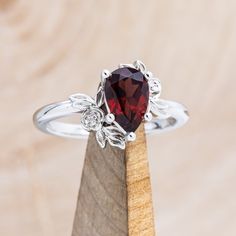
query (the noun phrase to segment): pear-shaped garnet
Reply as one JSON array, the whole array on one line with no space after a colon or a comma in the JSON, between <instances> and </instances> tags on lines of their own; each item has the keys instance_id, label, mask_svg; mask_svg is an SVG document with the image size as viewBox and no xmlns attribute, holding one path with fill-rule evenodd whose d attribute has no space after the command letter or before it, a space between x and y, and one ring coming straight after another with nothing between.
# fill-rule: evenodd
<instances>
[{"instance_id":1,"label":"pear-shaped garnet","mask_svg":"<svg viewBox=\"0 0 236 236\"><path fill-rule=\"evenodd\" d=\"M105 86L105 95L108 107L111 113L115 115L115 120L125 131L130 132L134 132L139 126L142 121L147 109L149 98L149 90L148 83L142 72L136 69L128 67L123 67L125 68L120 68L114 71L109 78L106 79Z\"/></svg>"}]
</instances>

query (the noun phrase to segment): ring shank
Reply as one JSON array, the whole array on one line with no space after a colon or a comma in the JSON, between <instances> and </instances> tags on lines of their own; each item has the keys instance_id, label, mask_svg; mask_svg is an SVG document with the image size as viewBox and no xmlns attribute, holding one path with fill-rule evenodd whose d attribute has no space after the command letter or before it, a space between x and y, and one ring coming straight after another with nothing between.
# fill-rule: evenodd
<instances>
[{"instance_id":1,"label":"ring shank","mask_svg":"<svg viewBox=\"0 0 236 236\"><path fill-rule=\"evenodd\" d=\"M63 122L58 120L58 119L70 116L74 114L79 114L76 109L72 106L72 102L69 100L63 102L55 103L45 106L35 112L33 119L35 124L41 131L58 136L64 137L75 138L87 138L90 133L84 130L79 122L76 124ZM145 132L148 134L156 133L160 133L175 129L184 125L187 121L189 117L186 109L183 105L176 102L164 100L164 101L167 106L167 110L169 117L165 119L159 119L158 117L154 117L150 122L145 122Z\"/></svg>"}]
</instances>

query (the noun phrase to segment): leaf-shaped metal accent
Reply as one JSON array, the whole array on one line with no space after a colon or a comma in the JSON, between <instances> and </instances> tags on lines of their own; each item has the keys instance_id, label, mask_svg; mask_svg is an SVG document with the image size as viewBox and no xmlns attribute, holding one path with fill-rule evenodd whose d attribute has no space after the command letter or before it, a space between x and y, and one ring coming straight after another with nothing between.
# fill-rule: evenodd
<instances>
[{"instance_id":1,"label":"leaf-shaped metal accent","mask_svg":"<svg viewBox=\"0 0 236 236\"><path fill-rule=\"evenodd\" d=\"M123 150L125 149L125 141L121 140L116 139L118 140L114 140L108 139L109 144L112 146L118 147L119 148Z\"/></svg>"},{"instance_id":2,"label":"leaf-shaped metal accent","mask_svg":"<svg viewBox=\"0 0 236 236\"><path fill-rule=\"evenodd\" d=\"M133 64L135 68L139 70L143 73L147 72L146 71L146 67L145 64L141 61L140 60L136 60L136 62L135 60Z\"/></svg>"},{"instance_id":3,"label":"leaf-shaped metal accent","mask_svg":"<svg viewBox=\"0 0 236 236\"><path fill-rule=\"evenodd\" d=\"M68 98L73 102L73 107L74 107L78 109L78 111L83 111L87 110L91 106L96 106L95 100L91 97L85 94L81 94L80 93L72 95Z\"/></svg>"},{"instance_id":4,"label":"leaf-shaped metal accent","mask_svg":"<svg viewBox=\"0 0 236 236\"><path fill-rule=\"evenodd\" d=\"M104 90L103 90L102 86L100 86L97 93L96 98L96 104L99 108L100 107L104 104L105 98Z\"/></svg>"},{"instance_id":5,"label":"leaf-shaped metal accent","mask_svg":"<svg viewBox=\"0 0 236 236\"><path fill-rule=\"evenodd\" d=\"M121 148L121 149L125 149L125 138L123 133L115 126L106 126L108 127L103 127L103 131L105 134L109 143L111 146L115 146Z\"/></svg>"},{"instance_id":6,"label":"leaf-shaped metal accent","mask_svg":"<svg viewBox=\"0 0 236 236\"><path fill-rule=\"evenodd\" d=\"M97 131L96 134L96 139L99 144L101 148L105 148L106 144L106 138L104 133L101 129Z\"/></svg>"},{"instance_id":7,"label":"leaf-shaped metal accent","mask_svg":"<svg viewBox=\"0 0 236 236\"><path fill-rule=\"evenodd\" d=\"M122 135L120 136L124 135L123 134L118 127L117 127L113 125L109 126L107 126L103 127L103 130L107 137L108 136Z\"/></svg>"},{"instance_id":8,"label":"leaf-shaped metal accent","mask_svg":"<svg viewBox=\"0 0 236 236\"><path fill-rule=\"evenodd\" d=\"M165 105L163 101L159 99L156 101L153 99L151 99L150 102L150 110L153 114L157 116L161 119L165 119L169 117L170 115L169 116L167 109L168 111L168 106L166 104Z\"/></svg>"},{"instance_id":9,"label":"leaf-shaped metal accent","mask_svg":"<svg viewBox=\"0 0 236 236\"><path fill-rule=\"evenodd\" d=\"M136 67L132 64L127 64L121 63L120 65L119 63L119 68L129 67L130 68L134 68Z\"/></svg>"},{"instance_id":10,"label":"leaf-shaped metal accent","mask_svg":"<svg viewBox=\"0 0 236 236\"><path fill-rule=\"evenodd\" d=\"M154 103L155 103L155 104L158 108L163 110L164 109L168 109L168 106L165 101L165 100L157 98L159 97L154 96L155 97L150 97L150 101Z\"/></svg>"}]
</instances>

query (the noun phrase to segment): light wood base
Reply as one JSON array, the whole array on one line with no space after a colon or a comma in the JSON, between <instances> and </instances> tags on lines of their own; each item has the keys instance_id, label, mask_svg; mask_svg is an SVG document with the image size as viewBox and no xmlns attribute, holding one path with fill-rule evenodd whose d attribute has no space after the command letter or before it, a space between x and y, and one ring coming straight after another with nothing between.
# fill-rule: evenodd
<instances>
[{"instance_id":1,"label":"light wood base","mask_svg":"<svg viewBox=\"0 0 236 236\"><path fill-rule=\"evenodd\" d=\"M146 138L143 130L144 128L142 124L136 133L137 137L136 141L128 144L125 151L107 145L106 149L101 149L96 142L94 134L91 134L88 143L81 182L73 228L72 236L147 236L151 236L155 235L151 188L146 145Z\"/></svg>"}]
</instances>

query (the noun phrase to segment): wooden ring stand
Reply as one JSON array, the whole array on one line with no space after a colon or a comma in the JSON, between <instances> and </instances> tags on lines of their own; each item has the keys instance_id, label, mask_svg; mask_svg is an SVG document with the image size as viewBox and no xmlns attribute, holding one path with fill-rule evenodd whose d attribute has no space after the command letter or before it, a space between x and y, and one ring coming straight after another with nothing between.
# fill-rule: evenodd
<instances>
[{"instance_id":1,"label":"wooden ring stand","mask_svg":"<svg viewBox=\"0 0 236 236\"><path fill-rule=\"evenodd\" d=\"M136 132L137 138L135 142L128 143L125 151L108 145L105 149L101 149L96 140L95 135L91 132L88 142L81 182L75 216L74 220L72 236L151 236L155 235L151 185L148 163L146 141L146 137L144 131L144 126L142 123Z\"/></svg>"}]
</instances>

